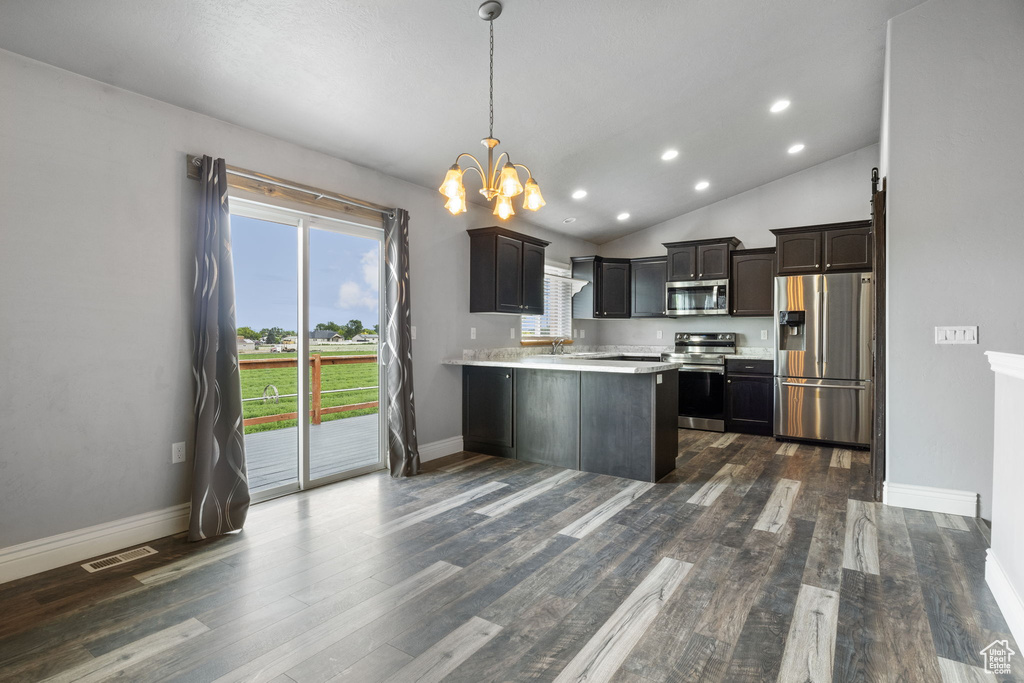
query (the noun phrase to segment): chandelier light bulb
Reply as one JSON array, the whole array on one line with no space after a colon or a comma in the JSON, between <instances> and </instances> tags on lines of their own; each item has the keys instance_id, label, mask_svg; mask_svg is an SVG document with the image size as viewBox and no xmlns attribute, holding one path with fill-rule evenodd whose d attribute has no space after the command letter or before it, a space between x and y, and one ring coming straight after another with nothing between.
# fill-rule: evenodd
<instances>
[{"instance_id":1,"label":"chandelier light bulb","mask_svg":"<svg viewBox=\"0 0 1024 683\"><path fill-rule=\"evenodd\" d=\"M520 194L525 190L519 180L518 173L514 165L507 161L501 172L498 182L499 191L501 195L510 198Z\"/></svg>"},{"instance_id":2,"label":"chandelier light bulb","mask_svg":"<svg viewBox=\"0 0 1024 683\"><path fill-rule=\"evenodd\" d=\"M529 177L525 186L525 192L523 204L523 208L532 211L536 211L543 207L546 203L541 194L539 186L534 179Z\"/></svg>"},{"instance_id":3,"label":"chandelier light bulb","mask_svg":"<svg viewBox=\"0 0 1024 683\"><path fill-rule=\"evenodd\" d=\"M457 164L453 164L449 169L439 190L439 192L450 199L458 198L460 195L464 198L465 192L462 180L463 171Z\"/></svg>"},{"instance_id":4,"label":"chandelier light bulb","mask_svg":"<svg viewBox=\"0 0 1024 683\"><path fill-rule=\"evenodd\" d=\"M515 213L513 207L511 198L503 195L498 195L496 198L496 202L493 214L497 216L502 220L506 220Z\"/></svg>"},{"instance_id":5,"label":"chandelier light bulb","mask_svg":"<svg viewBox=\"0 0 1024 683\"><path fill-rule=\"evenodd\" d=\"M465 194L465 190L464 186L460 186L460 192L454 197L449 198L444 207L453 215L466 212L467 208L467 204Z\"/></svg>"}]
</instances>

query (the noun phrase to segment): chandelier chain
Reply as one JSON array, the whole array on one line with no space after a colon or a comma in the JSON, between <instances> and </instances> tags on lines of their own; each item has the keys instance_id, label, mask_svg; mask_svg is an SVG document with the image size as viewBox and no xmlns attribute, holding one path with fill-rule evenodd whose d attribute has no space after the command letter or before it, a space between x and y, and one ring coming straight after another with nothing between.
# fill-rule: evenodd
<instances>
[{"instance_id":1,"label":"chandelier chain","mask_svg":"<svg viewBox=\"0 0 1024 683\"><path fill-rule=\"evenodd\" d=\"M494 118L493 95L493 75L494 45L493 20L489 21L490 35L490 51L489 56L490 60L489 83L489 137L493 139L493 124Z\"/></svg>"}]
</instances>

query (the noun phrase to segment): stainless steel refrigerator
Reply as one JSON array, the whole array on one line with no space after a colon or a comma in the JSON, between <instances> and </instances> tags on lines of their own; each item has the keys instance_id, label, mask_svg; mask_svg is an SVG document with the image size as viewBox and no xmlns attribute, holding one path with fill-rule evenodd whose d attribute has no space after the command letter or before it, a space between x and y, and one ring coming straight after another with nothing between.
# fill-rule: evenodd
<instances>
[{"instance_id":1,"label":"stainless steel refrigerator","mask_svg":"<svg viewBox=\"0 0 1024 683\"><path fill-rule=\"evenodd\" d=\"M862 446L869 446L872 424L873 388L872 384L873 288L871 273L840 273L835 274L776 277L774 294L776 334L775 369L775 417L774 432L777 437L814 440Z\"/></svg>"}]
</instances>

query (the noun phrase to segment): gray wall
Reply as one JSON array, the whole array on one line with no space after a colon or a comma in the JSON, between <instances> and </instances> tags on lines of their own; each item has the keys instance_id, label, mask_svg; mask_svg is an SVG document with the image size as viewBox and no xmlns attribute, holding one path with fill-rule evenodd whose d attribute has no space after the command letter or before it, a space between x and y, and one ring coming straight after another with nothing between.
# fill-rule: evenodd
<instances>
[{"instance_id":1,"label":"gray wall","mask_svg":"<svg viewBox=\"0 0 1024 683\"><path fill-rule=\"evenodd\" d=\"M601 246L600 254L609 257L639 257L665 254L664 242L724 236L738 236L745 248L774 247L774 237L769 231L774 228L865 219L870 217L870 170L878 164L879 145L872 145L702 208ZM652 320L598 321L600 344L670 344L675 331L716 331L737 332L740 345L770 347L773 343L772 318L733 318L723 316ZM759 333L767 329L768 339L762 340ZM663 340L656 339L658 330L663 331Z\"/></svg>"},{"instance_id":2,"label":"gray wall","mask_svg":"<svg viewBox=\"0 0 1024 683\"><path fill-rule=\"evenodd\" d=\"M457 218L446 213L440 194L346 162L0 51L0 160L0 255L0 319L7 354L0 371L0 548L186 502L189 465L170 465L170 443L189 440L192 404L189 317L193 271L192 250L198 185L184 178L185 153L205 153L226 158L230 163L411 211L412 318L418 332L414 353L419 436L422 444L461 434L460 369L439 365L441 358L460 354L463 347L510 345L509 328L519 329L519 317L468 314L468 238L464 229L495 224L489 212L477 208ZM594 253L596 246L516 223L509 226L553 241L549 256L565 262L571 254ZM477 327L477 340L469 341L469 327ZM449 161L439 160L439 181Z\"/></svg>"},{"instance_id":3,"label":"gray wall","mask_svg":"<svg viewBox=\"0 0 1024 683\"><path fill-rule=\"evenodd\" d=\"M983 516L989 517L992 472L993 378L982 352L989 350L1024 352L1024 268L1020 267L1024 246L1024 125L1024 4L1018 0L932 0L891 20L889 28L888 120L882 122L890 156L882 164L888 169L889 343L888 479L892 482L980 492ZM934 325L979 325L980 345L934 346Z\"/></svg>"}]
</instances>

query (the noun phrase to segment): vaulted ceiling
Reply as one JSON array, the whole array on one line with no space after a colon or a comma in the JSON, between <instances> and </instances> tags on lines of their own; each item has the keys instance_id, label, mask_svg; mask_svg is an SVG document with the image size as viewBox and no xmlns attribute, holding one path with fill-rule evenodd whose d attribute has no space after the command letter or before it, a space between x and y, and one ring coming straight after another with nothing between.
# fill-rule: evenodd
<instances>
[{"instance_id":1,"label":"vaulted ceiling","mask_svg":"<svg viewBox=\"0 0 1024 683\"><path fill-rule=\"evenodd\" d=\"M535 224L600 243L654 224L876 142L880 129L885 22L922 0L635 0L505 0L503 14L495 23L495 135L515 161L529 165L543 189L548 206L527 218ZM87 0L0 0L0 47L120 87L306 146L435 189L458 151L482 152L479 140L487 135L488 26L477 17L478 0ZM787 110L772 115L769 106L781 97L793 102ZM673 161L660 160L667 148L680 151ZM476 179L467 175L467 191L474 196ZM806 146L799 154L786 153L795 142ZM581 201L570 197L576 188L588 191ZM700 179L711 183L704 192L693 189Z\"/></svg>"}]
</instances>

